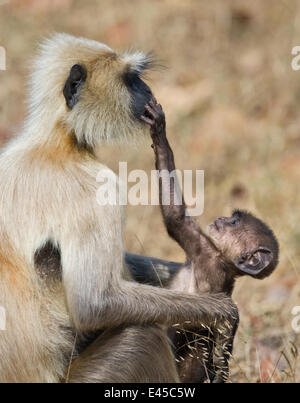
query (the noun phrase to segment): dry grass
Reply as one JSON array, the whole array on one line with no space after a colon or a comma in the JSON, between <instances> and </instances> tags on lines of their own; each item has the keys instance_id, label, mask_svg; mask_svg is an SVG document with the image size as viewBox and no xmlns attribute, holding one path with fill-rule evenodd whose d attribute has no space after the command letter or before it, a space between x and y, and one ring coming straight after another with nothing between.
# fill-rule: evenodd
<instances>
[{"instance_id":1,"label":"dry grass","mask_svg":"<svg viewBox=\"0 0 300 403\"><path fill-rule=\"evenodd\" d=\"M0 72L0 136L5 137L18 128L24 116L24 80L29 59L40 37L54 31L63 31L99 40L119 49L131 47L148 51L152 49L168 69L152 74L151 81L156 95L166 110L169 136L179 169L205 169L205 212L201 220L205 226L213 217L229 213L233 207L246 208L266 219L277 235L281 245L280 267L270 279L261 282L244 279L237 284L234 297L240 307L241 319L232 365L232 382L300 382L298 351L299 337L291 328L291 308L300 304L299 270L300 244L300 112L300 73L291 69L291 48L300 44L300 2L295 0L235 1L212 0L208 2L196 0L126 0L79 1L19 0L0 6L0 44L7 49L7 72ZM157 206L128 207L126 242L128 250L175 260L183 259L182 251L166 235ZM103 158L111 168L117 168L117 160L129 161L129 169L137 168L149 170L153 167L153 157L149 141L135 149L123 148L116 151L107 146L103 151Z\"/></svg>"}]
</instances>

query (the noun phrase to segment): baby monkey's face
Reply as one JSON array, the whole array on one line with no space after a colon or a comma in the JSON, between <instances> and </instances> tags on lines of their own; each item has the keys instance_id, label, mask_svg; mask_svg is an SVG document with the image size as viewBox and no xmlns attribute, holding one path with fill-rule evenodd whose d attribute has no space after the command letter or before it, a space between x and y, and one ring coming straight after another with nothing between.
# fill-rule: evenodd
<instances>
[{"instance_id":1,"label":"baby monkey's face","mask_svg":"<svg viewBox=\"0 0 300 403\"><path fill-rule=\"evenodd\" d=\"M220 217L216 219L213 223L208 226L208 233L218 248L229 257L237 256L241 253L245 246L245 229L249 235L250 226L246 227L243 218L240 214L235 212L231 217ZM251 236L252 240L254 238Z\"/></svg>"},{"instance_id":2,"label":"baby monkey's face","mask_svg":"<svg viewBox=\"0 0 300 403\"><path fill-rule=\"evenodd\" d=\"M279 247L276 238L271 230L264 222L247 212L239 210L235 210L231 217L222 217L218 218L211 224L207 228L209 235L217 247L228 261L232 262L238 275L247 274L257 278L263 278L269 275L276 267L278 260Z\"/></svg>"}]
</instances>

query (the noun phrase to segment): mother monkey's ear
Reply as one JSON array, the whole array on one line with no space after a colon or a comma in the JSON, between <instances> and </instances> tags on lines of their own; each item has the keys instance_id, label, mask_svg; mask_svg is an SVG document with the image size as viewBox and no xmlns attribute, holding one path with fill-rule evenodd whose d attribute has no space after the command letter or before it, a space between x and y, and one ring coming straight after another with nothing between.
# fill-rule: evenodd
<instances>
[{"instance_id":1,"label":"mother monkey's ear","mask_svg":"<svg viewBox=\"0 0 300 403\"><path fill-rule=\"evenodd\" d=\"M86 68L82 65L76 64L72 66L72 67L63 89L63 92L67 105L71 110L79 100L80 90L82 86L86 80L87 75Z\"/></svg>"}]
</instances>

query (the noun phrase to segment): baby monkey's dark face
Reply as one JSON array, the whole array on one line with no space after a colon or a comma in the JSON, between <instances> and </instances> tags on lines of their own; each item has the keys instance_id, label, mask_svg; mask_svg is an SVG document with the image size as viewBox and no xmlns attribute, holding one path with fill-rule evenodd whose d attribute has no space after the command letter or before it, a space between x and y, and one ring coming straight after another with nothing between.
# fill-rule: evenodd
<instances>
[{"instance_id":1,"label":"baby monkey's dark face","mask_svg":"<svg viewBox=\"0 0 300 403\"><path fill-rule=\"evenodd\" d=\"M266 224L251 214L247 212L239 210L235 210L231 217L221 217L216 219L213 223L208 226L208 233L217 247L229 261L231 261L238 270L246 274L259 278L267 277L275 268L277 264L279 247L276 239L273 233Z\"/></svg>"},{"instance_id":2,"label":"baby monkey's dark face","mask_svg":"<svg viewBox=\"0 0 300 403\"><path fill-rule=\"evenodd\" d=\"M216 219L213 223L208 226L208 232L210 236L221 251L225 252L229 249L232 250L233 245L236 249L237 245L241 243L241 235L243 232L243 221L240 216L235 213L230 217L220 217Z\"/></svg>"}]
</instances>

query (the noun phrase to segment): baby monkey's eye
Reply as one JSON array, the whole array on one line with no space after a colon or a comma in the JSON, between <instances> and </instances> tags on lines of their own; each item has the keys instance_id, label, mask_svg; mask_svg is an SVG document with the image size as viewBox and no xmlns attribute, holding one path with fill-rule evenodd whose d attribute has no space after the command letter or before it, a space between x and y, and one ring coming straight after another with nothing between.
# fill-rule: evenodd
<instances>
[{"instance_id":1,"label":"baby monkey's eye","mask_svg":"<svg viewBox=\"0 0 300 403\"><path fill-rule=\"evenodd\" d=\"M234 219L231 223L232 226L234 226L240 221L238 219Z\"/></svg>"}]
</instances>

